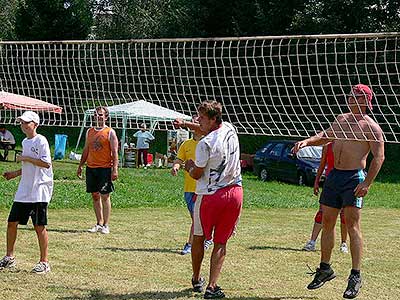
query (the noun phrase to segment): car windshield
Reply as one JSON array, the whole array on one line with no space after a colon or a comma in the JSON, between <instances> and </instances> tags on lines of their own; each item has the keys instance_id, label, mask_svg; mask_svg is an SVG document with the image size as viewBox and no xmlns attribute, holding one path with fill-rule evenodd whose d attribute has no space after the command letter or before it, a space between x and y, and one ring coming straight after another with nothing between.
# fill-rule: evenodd
<instances>
[{"instance_id":1,"label":"car windshield","mask_svg":"<svg viewBox=\"0 0 400 300\"><path fill-rule=\"evenodd\" d=\"M298 151L297 156L299 158L307 159L320 160L322 155L322 146L310 146L302 148Z\"/></svg>"}]
</instances>

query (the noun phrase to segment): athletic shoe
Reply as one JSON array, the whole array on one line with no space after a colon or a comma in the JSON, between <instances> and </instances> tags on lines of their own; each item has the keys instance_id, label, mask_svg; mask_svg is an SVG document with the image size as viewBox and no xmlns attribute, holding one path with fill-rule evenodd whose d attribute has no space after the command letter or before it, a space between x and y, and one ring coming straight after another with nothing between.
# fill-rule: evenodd
<instances>
[{"instance_id":1,"label":"athletic shoe","mask_svg":"<svg viewBox=\"0 0 400 300\"><path fill-rule=\"evenodd\" d=\"M347 242L343 242L340 246L340 252L344 253L348 253L349 251L348 252L348 247L346 243Z\"/></svg>"},{"instance_id":2,"label":"athletic shoe","mask_svg":"<svg viewBox=\"0 0 400 300\"><path fill-rule=\"evenodd\" d=\"M44 274L50 272L50 266L48 262L38 262L34 267L31 272L37 274Z\"/></svg>"},{"instance_id":3,"label":"athletic shoe","mask_svg":"<svg viewBox=\"0 0 400 300\"><path fill-rule=\"evenodd\" d=\"M362 286L362 282L361 275L350 274L349 278L348 279L348 285L343 295L343 298L350 299L352 299L358 296L360 289Z\"/></svg>"},{"instance_id":4,"label":"athletic shoe","mask_svg":"<svg viewBox=\"0 0 400 300\"><path fill-rule=\"evenodd\" d=\"M92 228L87 231L91 233L101 232L103 227L103 226L96 224L98 225L96 225Z\"/></svg>"},{"instance_id":5,"label":"athletic shoe","mask_svg":"<svg viewBox=\"0 0 400 300\"><path fill-rule=\"evenodd\" d=\"M302 250L305 251L310 251L308 252L315 251L316 251L316 241L310 240L305 244L305 245Z\"/></svg>"},{"instance_id":6,"label":"athletic shoe","mask_svg":"<svg viewBox=\"0 0 400 300\"><path fill-rule=\"evenodd\" d=\"M207 250L213 245L213 241L211 240L206 240L204 243L204 249Z\"/></svg>"},{"instance_id":7,"label":"athletic shoe","mask_svg":"<svg viewBox=\"0 0 400 300\"><path fill-rule=\"evenodd\" d=\"M103 234L109 234L110 232L109 226L108 225L104 225L104 227L103 225L100 232Z\"/></svg>"},{"instance_id":8,"label":"athletic shoe","mask_svg":"<svg viewBox=\"0 0 400 300\"><path fill-rule=\"evenodd\" d=\"M187 243L184 245L184 247L181 252L181 256L182 255L190 254L191 252L191 244Z\"/></svg>"},{"instance_id":9,"label":"athletic shoe","mask_svg":"<svg viewBox=\"0 0 400 300\"><path fill-rule=\"evenodd\" d=\"M195 292L199 293L203 292L203 290L205 283L205 279L202 277L200 277L198 281L194 281L192 277L192 282L193 292Z\"/></svg>"},{"instance_id":10,"label":"athletic shoe","mask_svg":"<svg viewBox=\"0 0 400 300\"><path fill-rule=\"evenodd\" d=\"M331 267L328 268L330 269L324 270L317 268L315 272L309 273L307 274L314 275L315 273L315 276L311 283L306 287L311 290L316 289L322 287L325 283L326 282L331 280L335 278L337 276L336 275Z\"/></svg>"},{"instance_id":11,"label":"athletic shoe","mask_svg":"<svg viewBox=\"0 0 400 300\"><path fill-rule=\"evenodd\" d=\"M216 286L213 290L211 287L207 287L206 291L204 295L204 299L220 299L225 297L225 295L221 288L218 286Z\"/></svg>"},{"instance_id":12,"label":"athletic shoe","mask_svg":"<svg viewBox=\"0 0 400 300\"><path fill-rule=\"evenodd\" d=\"M12 268L16 266L16 261L14 257L6 256L4 256L0 261L0 270L6 269L8 268Z\"/></svg>"}]
</instances>

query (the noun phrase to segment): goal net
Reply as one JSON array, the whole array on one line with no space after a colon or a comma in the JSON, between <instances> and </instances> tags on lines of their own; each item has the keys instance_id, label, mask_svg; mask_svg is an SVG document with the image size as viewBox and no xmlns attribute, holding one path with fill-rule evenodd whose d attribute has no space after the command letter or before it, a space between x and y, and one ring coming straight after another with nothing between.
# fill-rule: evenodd
<instances>
[{"instance_id":1,"label":"goal net","mask_svg":"<svg viewBox=\"0 0 400 300\"><path fill-rule=\"evenodd\" d=\"M240 134L298 137L310 136L328 127L338 114L348 112L347 97L352 85L363 83L369 85L373 91L373 111L368 114L380 124L384 132L385 142L399 142L400 51L399 34L395 33L378 34L298 36L198 39L99 41L27 42L0 42L0 86L4 91L36 98L62 107L64 113L40 112L44 125L77 127L81 126L85 111L99 105L109 106L143 100L188 115L195 114L197 105L204 100L218 100L224 105L223 119L234 124ZM17 112L12 110L0 109L0 123L14 123ZM133 119L128 121L128 128L136 128L143 120ZM157 130L171 128L170 122L159 122ZM116 128L121 127L121 120L115 119L110 124Z\"/></svg>"}]
</instances>

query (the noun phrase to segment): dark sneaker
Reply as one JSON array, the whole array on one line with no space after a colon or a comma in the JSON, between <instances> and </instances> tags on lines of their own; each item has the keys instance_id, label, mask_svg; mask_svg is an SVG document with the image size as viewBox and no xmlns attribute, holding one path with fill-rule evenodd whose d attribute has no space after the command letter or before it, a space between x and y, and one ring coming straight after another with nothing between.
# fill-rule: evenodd
<instances>
[{"instance_id":1,"label":"dark sneaker","mask_svg":"<svg viewBox=\"0 0 400 300\"><path fill-rule=\"evenodd\" d=\"M193 291L194 292L202 293L203 291L203 290L205 283L205 279L202 277L200 277L198 281L194 281L192 277L192 281Z\"/></svg>"},{"instance_id":2,"label":"dark sneaker","mask_svg":"<svg viewBox=\"0 0 400 300\"><path fill-rule=\"evenodd\" d=\"M12 268L16 266L16 261L14 257L4 256L0 261L0 270Z\"/></svg>"},{"instance_id":3,"label":"dark sneaker","mask_svg":"<svg viewBox=\"0 0 400 300\"><path fill-rule=\"evenodd\" d=\"M343 295L343 298L350 299L352 299L358 296L360 289L362 286L362 282L361 275L357 275L351 274L350 275L348 279L348 285Z\"/></svg>"},{"instance_id":4,"label":"dark sneaker","mask_svg":"<svg viewBox=\"0 0 400 300\"><path fill-rule=\"evenodd\" d=\"M315 272L309 273L308 274L313 275L315 274L313 281L306 287L311 290L316 289L322 287L325 283L326 282L331 280L335 278L337 276L336 275L331 267L328 268L330 269L324 270L317 268Z\"/></svg>"},{"instance_id":5,"label":"dark sneaker","mask_svg":"<svg viewBox=\"0 0 400 300\"><path fill-rule=\"evenodd\" d=\"M216 286L213 290L211 287L207 287L206 291L204 295L204 299L220 299L225 297L225 295L221 288L218 286Z\"/></svg>"}]
</instances>

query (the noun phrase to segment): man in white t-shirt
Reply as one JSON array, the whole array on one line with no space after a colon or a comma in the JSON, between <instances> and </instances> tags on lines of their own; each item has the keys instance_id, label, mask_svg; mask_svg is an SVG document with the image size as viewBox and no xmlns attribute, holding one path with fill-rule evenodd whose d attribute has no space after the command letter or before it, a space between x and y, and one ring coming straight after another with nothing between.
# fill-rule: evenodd
<instances>
[{"instance_id":1,"label":"man in white t-shirt","mask_svg":"<svg viewBox=\"0 0 400 300\"><path fill-rule=\"evenodd\" d=\"M4 153L2 156L0 153L0 160L6 161L7 159L8 154L9 150L15 149L15 145L16 143L13 135L9 130L8 131L4 125L0 125L0 149L4 149Z\"/></svg>"},{"instance_id":2,"label":"man in white t-shirt","mask_svg":"<svg viewBox=\"0 0 400 300\"><path fill-rule=\"evenodd\" d=\"M23 151L21 155L17 157L17 162L21 162L22 168L18 170L6 172L2 175L8 180L21 176L21 178L8 219L7 236L7 246L6 255L0 261L0 269L12 268L16 266L16 261L14 255L15 245L17 234L17 229L19 224L26 225L30 216L39 241L40 255L40 259L31 272L40 274L50 272L50 267L48 261L48 236L46 228L47 222L47 207L52 195L53 189L53 175L50 150L48 142L44 136L37 133L36 131L40 121L39 116L34 112L28 110L16 119L20 122L21 130L25 133L26 137L22 142Z\"/></svg>"},{"instance_id":3,"label":"man in white t-shirt","mask_svg":"<svg viewBox=\"0 0 400 300\"><path fill-rule=\"evenodd\" d=\"M198 109L198 124L176 120L175 126L186 126L193 130L201 130L205 135L199 142L196 149L196 161L190 160L186 161L185 166L191 177L197 180L196 191L197 198L195 202L194 213L194 235L192 249L192 267L193 271L192 282L194 292L202 292L205 281L200 272L204 251L203 243L205 239L209 240L213 236L214 244L210 267L210 276L204 296L205 299L224 298L225 294L217 283L226 253L226 246L228 239L232 236L240 215L243 199L243 195L240 162L240 151L238 138L235 128L230 124L222 121L222 105L215 101L206 101L201 103Z\"/></svg>"}]
</instances>

